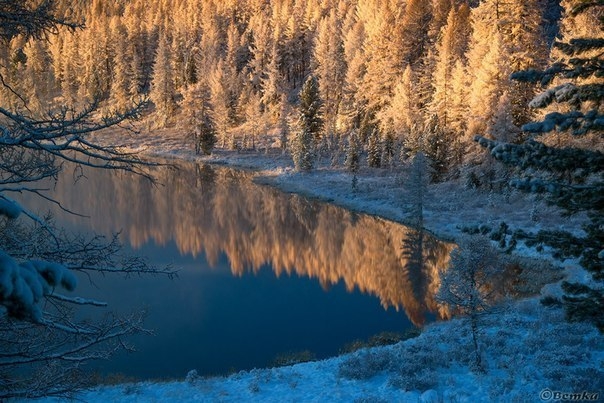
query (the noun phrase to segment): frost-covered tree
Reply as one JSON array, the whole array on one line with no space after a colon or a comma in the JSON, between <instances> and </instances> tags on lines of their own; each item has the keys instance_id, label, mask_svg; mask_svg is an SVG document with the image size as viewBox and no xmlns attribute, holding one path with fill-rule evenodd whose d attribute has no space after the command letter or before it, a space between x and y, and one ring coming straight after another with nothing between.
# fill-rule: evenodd
<instances>
[{"instance_id":1,"label":"frost-covered tree","mask_svg":"<svg viewBox=\"0 0 604 403\"><path fill-rule=\"evenodd\" d=\"M140 106L121 114L114 114L95 121L97 102L80 111L65 108L41 115L29 111L27 107L16 109L1 102L0 112L0 352L0 400L49 396L66 396L85 384L86 377L81 376L81 364L92 359L103 358L126 346L122 337L143 331L141 314L126 318L110 318L101 322L82 322L71 311L81 305L106 306L104 302L64 293L76 289L77 283L74 272L140 272L151 271L141 259L128 259L120 255L117 237L107 242L101 237L86 238L69 235L55 228L51 220L36 215L10 197L14 193L24 193L31 197L39 196L48 199L39 183L57 178L66 161L85 166L136 172L145 175L142 169L145 163L132 154L124 153L115 147L98 145L90 139L93 132L123 123L140 112ZM76 28L78 24L71 23L54 15L51 2L18 1L0 2L0 48L4 48L17 35L36 40L45 39L62 27Z\"/></svg>"},{"instance_id":2,"label":"frost-covered tree","mask_svg":"<svg viewBox=\"0 0 604 403\"><path fill-rule=\"evenodd\" d=\"M323 132L324 121L323 116L323 101L320 94L317 80L313 76L309 76L306 80L300 92L300 123L303 130L307 131L317 140L320 138Z\"/></svg>"},{"instance_id":3,"label":"frost-covered tree","mask_svg":"<svg viewBox=\"0 0 604 403\"><path fill-rule=\"evenodd\" d=\"M356 174L360 167L360 162L362 147L357 131L353 130L349 135L348 140L346 151L346 157L345 164L347 169L354 174Z\"/></svg>"},{"instance_id":4,"label":"frost-covered tree","mask_svg":"<svg viewBox=\"0 0 604 403\"><path fill-rule=\"evenodd\" d=\"M319 24L317 37L315 41L314 54L314 61L316 65L314 70L317 75L319 85L320 95L324 103L324 116L328 130L334 131L342 97L343 84L345 73L344 48L341 37L341 29L338 15L334 9L328 16L323 18Z\"/></svg>"},{"instance_id":5,"label":"frost-covered tree","mask_svg":"<svg viewBox=\"0 0 604 403\"><path fill-rule=\"evenodd\" d=\"M493 157L507 164L519 167L522 176L512 181L512 186L525 191L545 194L550 202L563 208L570 214L582 212L589 216L590 222L584 227L585 235L574 234L564 231L541 231L536 234L518 234L526 239L529 245L546 244L553 248L560 258L579 258L580 263L593 277L592 285L563 283L563 289L567 294L562 298L569 320L588 320L594 322L600 330L604 330L604 268L604 221L603 216L604 196L602 134L604 130L604 86L602 79L604 72L601 57L604 46L604 41L601 37L577 36L571 32L553 45L560 53L560 58L544 71L530 70L514 73L513 78L521 82L540 83L548 88L529 104L535 109L552 108L541 120L525 124L522 128L528 138L521 144L512 144L477 136L476 141L491 152ZM570 25L575 18L591 14L601 33L603 26L600 2L567 1L564 22Z\"/></svg>"},{"instance_id":6,"label":"frost-covered tree","mask_svg":"<svg viewBox=\"0 0 604 403\"><path fill-rule=\"evenodd\" d=\"M369 167L377 168L381 167L382 147L382 143L380 133L378 129L374 128L369 136L367 146L367 163Z\"/></svg>"},{"instance_id":7,"label":"frost-covered tree","mask_svg":"<svg viewBox=\"0 0 604 403\"><path fill-rule=\"evenodd\" d=\"M362 22L357 19L356 13L352 12L347 17L346 22L349 26L347 30L343 30L344 41L343 39L344 54L347 65L346 73L344 77L342 99L340 110L342 126L348 129L359 128L363 106L359 92L359 87L362 82L366 67L363 46L365 35L364 26Z\"/></svg>"},{"instance_id":8,"label":"frost-covered tree","mask_svg":"<svg viewBox=\"0 0 604 403\"><path fill-rule=\"evenodd\" d=\"M153 79L151 87L150 97L156 108L156 113L160 124L165 125L172 116L176 106L174 95L175 91L174 84L171 72L170 47L166 33L161 33L153 67Z\"/></svg>"},{"instance_id":9,"label":"frost-covered tree","mask_svg":"<svg viewBox=\"0 0 604 403\"><path fill-rule=\"evenodd\" d=\"M493 302L493 279L502 269L498 253L490 244L488 239L477 236L466 236L461 239L457 249L453 251L449 267L441 271L440 276L441 284L436 297L437 301L446 306L451 313L458 313L467 315L471 329L472 343L475 370L484 373L486 369L482 361L480 343L480 315L487 311Z\"/></svg>"},{"instance_id":10,"label":"frost-covered tree","mask_svg":"<svg viewBox=\"0 0 604 403\"><path fill-rule=\"evenodd\" d=\"M420 146L420 128L422 124L422 114L420 108L420 103L416 83L416 76L410 66L407 66L399 80L395 86L393 96L389 105L382 109L377 115L382 131L386 133L390 133L403 144L405 148L414 152L418 150Z\"/></svg>"},{"instance_id":11,"label":"frost-covered tree","mask_svg":"<svg viewBox=\"0 0 604 403\"><path fill-rule=\"evenodd\" d=\"M323 128L322 107L322 101L320 97L317 80L313 76L309 76L305 82L300 93L300 98L299 117L291 147L292 156L297 170L304 171L308 171L312 169L314 164L316 145L321 136Z\"/></svg>"},{"instance_id":12,"label":"frost-covered tree","mask_svg":"<svg viewBox=\"0 0 604 403\"><path fill-rule=\"evenodd\" d=\"M425 207L429 198L429 186L431 174L430 161L423 152L420 151L415 154L411 163L408 168L404 183L405 194L405 198L409 206L409 210L407 216L414 228L419 231L423 231L424 227L424 213Z\"/></svg>"},{"instance_id":13,"label":"frost-covered tree","mask_svg":"<svg viewBox=\"0 0 604 403\"><path fill-rule=\"evenodd\" d=\"M185 92L182 106L184 118L183 123L185 128L193 139L196 154L202 152L207 155L210 155L217 141L216 128L213 117L213 111L210 98L210 90L205 82L200 82L192 86Z\"/></svg>"},{"instance_id":14,"label":"frost-covered tree","mask_svg":"<svg viewBox=\"0 0 604 403\"><path fill-rule=\"evenodd\" d=\"M123 25L121 25L117 19L112 19L111 24L112 32L115 43L115 64L112 77L110 90L112 99L118 109L126 108L134 94L131 94L132 83L132 79L134 75L131 70L132 66L130 58L127 49L127 34Z\"/></svg>"},{"instance_id":15,"label":"frost-covered tree","mask_svg":"<svg viewBox=\"0 0 604 403\"><path fill-rule=\"evenodd\" d=\"M445 130L450 130L453 118L450 111L454 104L458 102L453 74L457 62L462 61L465 53L470 32L469 29L469 7L465 4L457 8L451 8L436 45L436 64L432 76L433 93L428 108L430 113L437 116L439 125Z\"/></svg>"},{"instance_id":16,"label":"frost-covered tree","mask_svg":"<svg viewBox=\"0 0 604 403\"><path fill-rule=\"evenodd\" d=\"M309 171L313 169L315 158L315 140L311 132L307 129L300 125L300 127L296 128L293 139L290 143L291 152L296 170L301 171Z\"/></svg>"}]
</instances>

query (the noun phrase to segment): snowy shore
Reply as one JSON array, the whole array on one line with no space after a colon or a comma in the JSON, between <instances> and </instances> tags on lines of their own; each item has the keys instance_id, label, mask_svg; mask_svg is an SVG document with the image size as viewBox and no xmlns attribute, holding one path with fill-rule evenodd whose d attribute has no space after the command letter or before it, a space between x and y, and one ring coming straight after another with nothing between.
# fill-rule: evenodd
<instances>
[{"instance_id":1,"label":"snowy shore","mask_svg":"<svg viewBox=\"0 0 604 403\"><path fill-rule=\"evenodd\" d=\"M481 318L481 347L486 373L481 374L473 369L471 340L468 323L462 318L428 325L418 337L390 346L365 349L326 360L285 367L240 372L227 377L199 378L192 372L181 382L148 382L99 387L76 396L84 402L157 402L161 401L254 402L334 401L351 402L478 402L482 401L521 402L559 400L563 393L583 393L601 399L604 392L604 340L595 328L588 324L567 323L561 310L544 308L536 297L503 303L496 311ZM269 152L243 153L219 150L212 156L199 158L206 162L253 170L258 182L334 203L350 209L380 216L403 223L407 221L404 180L399 173L383 170L361 172L357 188L353 193L350 174L343 170L324 167L306 175L292 170L290 159L272 148ZM508 197L459 187L451 183L431 186L425 221L426 228L442 238L454 239L460 235L462 227L483 224L498 225L502 220L513 228L535 229L544 228L580 229L578 218L563 218L554 210L521 194L515 194ZM198 160L179 132L157 132L126 144L128 149L163 158ZM570 276L584 276L583 272L568 262L566 272ZM114 144L124 141L120 134L104 134L105 140ZM559 286L551 283L541 293L559 293ZM528 256L535 256L533 251L526 249L519 251Z\"/></svg>"}]
</instances>

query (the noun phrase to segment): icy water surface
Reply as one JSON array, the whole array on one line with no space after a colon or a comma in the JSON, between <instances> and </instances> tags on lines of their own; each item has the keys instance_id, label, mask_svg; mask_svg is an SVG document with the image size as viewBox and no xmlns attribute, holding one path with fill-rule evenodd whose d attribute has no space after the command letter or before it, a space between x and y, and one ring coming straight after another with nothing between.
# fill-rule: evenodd
<instances>
[{"instance_id":1,"label":"icy water surface","mask_svg":"<svg viewBox=\"0 0 604 403\"><path fill-rule=\"evenodd\" d=\"M71 230L109 234L120 231L128 250L146 257L156 265L169 264L180 271L175 281L159 276L129 278L107 277L95 279L95 288L83 281L77 290L80 295L108 301L112 310L124 313L143 308L148 311L146 326L155 330L155 335L133 338L138 352L119 356L94 366L103 374L118 373L139 378L183 377L192 368L203 374L221 374L238 370L272 365L279 356L307 351L318 359L335 355L348 343L383 332L403 332L438 316L434 295L438 285L438 268L447 264L451 246L392 222L284 193L252 183L249 173L193 163L178 163L178 169L160 167L151 172L161 184L154 186L144 178L121 172L85 171L66 169L53 194L64 206L90 218L57 213L58 222ZM36 210L48 209L48 205L37 205Z\"/></svg>"}]
</instances>

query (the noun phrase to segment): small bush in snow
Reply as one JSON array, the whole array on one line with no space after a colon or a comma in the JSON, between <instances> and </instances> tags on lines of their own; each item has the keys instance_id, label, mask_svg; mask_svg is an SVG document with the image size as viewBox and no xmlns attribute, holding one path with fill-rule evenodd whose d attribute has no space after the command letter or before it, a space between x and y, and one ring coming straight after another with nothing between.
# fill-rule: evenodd
<instances>
[{"instance_id":1,"label":"small bush in snow","mask_svg":"<svg viewBox=\"0 0 604 403\"><path fill-rule=\"evenodd\" d=\"M188 372L185 378L185 381L190 384L193 384L197 382L200 378L199 374L198 374L197 370L193 369Z\"/></svg>"},{"instance_id":2,"label":"small bush in snow","mask_svg":"<svg viewBox=\"0 0 604 403\"><path fill-rule=\"evenodd\" d=\"M372 378L381 372L389 368L391 364L391 359L390 355L384 351L377 351L363 350L347 359L340 365L339 372L339 376L342 377L359 380Z\"/></svg>"},{"instance_id":3,"label":"small bush in snow","mask_svg":"<svg viewBox=\"0 0 604 403\"><path fill-rule=\"evenodd\" d=\"M417 390L418 391L426 391L438 386L439 380L439 376L437 370L434 368L425 368L412 373L396 376L390 379L389 383L395 387L407 391Z\"/></svg>"}]
</instances>

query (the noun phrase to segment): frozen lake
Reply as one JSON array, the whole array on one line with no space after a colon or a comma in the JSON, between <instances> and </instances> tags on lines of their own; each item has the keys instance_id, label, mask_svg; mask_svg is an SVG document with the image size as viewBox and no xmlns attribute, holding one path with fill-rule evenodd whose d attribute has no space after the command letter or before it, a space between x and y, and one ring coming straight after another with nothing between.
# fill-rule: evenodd
<instances>
[{"instance_id":1,"label":"frozen lake","mask_svg":"<svg viewBox=\"0 0 604 403\"><path fill-rule=\"evenodd\" d=\"M438 287L438 268L446 265L451 246L390 221L341 209L253 183L249 173L193 163L178 163L178 169L163 167L151 170L161 184L154 186L144 178L121 172L85 171L66 169L52 195L70 210L90 217L84 218L55 211L59 224L78 232L96 232L107 235L119 231L128 251L147 257L155 265L170 265L179 270L178 278L169 280L161 276L137 276L126 279L114 276L94 278L94 286L84 279L77 294L107 301L111 310L124 313L143 308L148 312L146 326L154 330L155 336L142 336L131 339L138 351L96 364L94 368L103 374L118 373L137 378L183 377L193 368L203 375L217 374L272 365L279 356L307 351L318 358L336 355L346 344L384 332L403 332L438 317L434 294ZM49 207L36 200L25 200L28 206L42 212Z\"/></svg>"}]
</instances>

